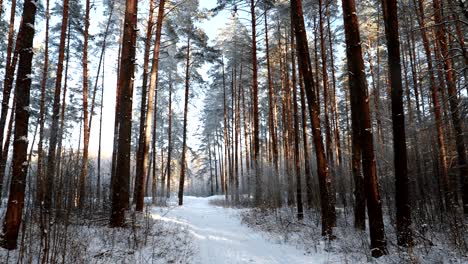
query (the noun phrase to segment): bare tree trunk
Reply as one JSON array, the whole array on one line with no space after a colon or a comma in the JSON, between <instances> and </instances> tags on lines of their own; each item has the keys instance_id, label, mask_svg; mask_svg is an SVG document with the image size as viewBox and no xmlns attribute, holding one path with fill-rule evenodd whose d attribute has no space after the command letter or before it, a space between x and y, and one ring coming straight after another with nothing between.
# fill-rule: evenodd
<instances>
[{"instance_id":1,"label":"bare tree trunk","mask_svg":"<svg viewBox=\"0 0 468 264\"><path fill-rule=\"evenodd\" d=\"M348 67L351 96L351 107L353 121L359 119L355 116L359 116L360 122L358 123L353 122L353 127L358 126L359 132L359 139L361 147L362 161L365 189L368 209L371 243L371 252L373 257L378 257L387 254L386 244L383 221L381 203L379 195L376 167L374 154L372 132L371 121L369 107L369 98L362 54L362 50L359 32L359 26L354 0L343 0L342 2L345 33L347 47L346 52L348 60Z\"/></svg>"},{"instance_id":2,"label":"bare tree trunk","mask_svg":"<svg viewBox=\"0 0 468 264\"><path fill-rule=\"evenodd\" d=\"M167 196L165 197L169 198L170 192L169 194L170 187L170 183L169 183L171 176L171 163L172 157L171 159L172 149L172 79L170 80L169 91L169 112L168 139L168 143L167 172L167 177L168 181L167 185L168 187L167 192ZM162 186L162 187L164 191L164 183L163 181Z\"/></svg>"},{"instance_id":3,"label":"bare tree trunk","mask_svg":"<svg viewBox=\"0 0 468 264\"><path fill-rule=\"evenodd\" d=\"M413 243L411 227L411 213L409 193L409 181L407 163L407 150L406 143L405 120L403 102L403 93L400 56L400 48L398 27L397 4L397 0L382 0L382 5L387 43L389 70L389 77L391 88L392 114L393 134L394 161L395 175L396 204L397 234L398 245L406 247L410 247Z\"/></svg>"},{"instance_id":4,"label":"bare tree trunk","mask_svg":"<svg viewBox=\"0 0 468 264\"><path fill-rule=\"evenodd\" d=\"M121 88L120 79L120 74L121 62L120 58L122 49L123 39L122 41L123 35L123 22L124 21L120 20L120 31L119 46L117 64L117 78L116 101L115 106L114 123L114 127L113 148L111 166L111 177L110 196L110 200L112 200L112 195L113 191L112 190L113 182L116 177L116 169L118 149L119 125L120 127L119 120L119 116Z\"/></svg>"},{"instance_id":5,"label":"bare tree trunk","mask_svg":"<svg viewBox=\"0 0 468 264\"><path fill-rule=\"evenodd\" d=\"M334 167L334 161L332 147L332 141L328 109L329 105L328 90L328 73L327 58L325 42L322 8L323 8L322 0L319 0L319 21L320 39L320 43L322 66L322 75L323 93L324 111L325 127L326 143L326 147L327 159L330 167ZM331 193L333 199L334 194ZM330 178L334 178L333 176Z\"/></svg>"},{"instance_id":6,"label":"bare tree trunk","mask_svg":"<svg viewBox=\"0 0 468 264\"><path fill-rule=\"evenodd\" d=\"M265 38L266 52L267 66L268 88L269 110L269 132L271 140L272 148L273 160L274 170L275 184L277 184L277 188L279 188L279 183L278 152L278 147L276 127L275 128L276 120L276 107L274 98L276 94L273 90L273 83L271 74L269 45L267 11L264 12L265 32ZM275 193L274 201L276 206L279 207L281 206L281 196L279 191Z\"/></svg>"},{"instance_id":7,"label":"bare tree trunk","mask_svg":"<svg viewBox=\"0 0 468 264\"><path fill-rule=\"evenodd\" d=\"M213 153L215 174L215 194L218 194L219 192L218 172L217 158L216 145L218 144L216 139L215 143L214 141L213 151L212 149Z\"/></svg>"},{"instance_id":8,"label":"bare tree trunk","mask_svg":"<svg viewBox=\"0 0 468 264\"><path fill-rule=\"evenodd\" d=\"M139 152L141 148L140 158L140 166L141 169L140 174L137 173L137 202L136 211L143 211L144 202L145 178L147 174L147 170L149 157L149 145L151 134L151 123L152 121L156 122L156 115L153 121L153 110L157 108L155 106L157 103L157 88L159 59L161 32L164 10L165 0L160 0L158 12L158 18L156 28L156 36L155 49L153 53L152 66L150 82L150 87L148 97L148 103L143 130L145 134L143 140L140 139ZM150 11L152 13L153 4L151 2ZM151 38L151 32L148 32L147 37ZM148 20L148 21L152 20L152 14ZM156 134L156 130L152 132ZM141 159L141 154L144 158ZM142 107L142 113L144 112ZM144 136L141 133L140 136ZM151 27L152 29L152 22Z\"/></svg>"},{"instance_id":9,"label":"bare tree trunk","mask_svg":"<svg viewBox=\"0 0 468 264\"><path fill-rule=\"evenodd\" d=\"M21 42L20 57L17 76L15 97L17 99L15 111L15 125L13 155L13 174L11 183L7 209L4 221L2 234L0 238L0 245L4 248L10 250L16 249L19 230L21 223L25 192L27 171L29 165L27 161L28 135L30 94L33 50L32 49L35 30L34 29L36 10L36 3L32 0L26 0L24 3L21 30L22 35Z\"/></svg>"},{"instance_id":10,"label":"bare tree trunk","mask_svg":"<svg viewBox=\"0 0 468 264\"><path fill-rule=\"evenodd\" d=\"M227 161L228 159L228 148L229 142L227 122L227 105L226 90L225 73L224 58L222 64L223 86L223 125L224 147L224 159L223 188L226 200L228 197L228 190L227 185L228 169L229 165Z\"/></svg>"},{"instance_id":11,"label":"bare tree trunk","mask_svg":"<svg viewBox=\"0 0 468 264\"><path fill-rule=\"evenodd\" d=\"M325 155L320 123L319 112L316 94L314 92L316 85L312 74L310 58L302 8L302 0L291 0L291 10L293 10L292 18L295 30L296 40L296 46L298 57L302 59L299 60L299 71L302 75L304 79L305 92L307 96L307 100L309 105L309 109L316 155L317 165L317 171L319 179L322 221L322 235L328 236L332 236L332 229L335 212L335 208L332 207L330 195L330 177L326 157Z\"/></svg>"},{"instance_id":12,"label":"bare tree trunk","mask_svg":"<svg viewBox=\"0 0 468 264\"><path fill-rule=\"evenodd\" d=\"M186 151L187 145L186 147L187 131L187 124L188 102L189 98L190 76L190 40L191 42L190 35L187 40L186 66L185 77L185 99L184 108L183 131L183 142L182 149L181 166L178 197L179 201L179 206L183 205L183 196L185 180L186 164Z\"/></svg>"},{"instance_id":13,"label":"bare tree trunk","mask_svg":"<svg viewBox=\"0 0 468 264\"><path fill-rule=\"evenodd\" d=\"M102 75L102 80L101 97L100 108L99 129L98 149L97 166L97 175L96 194L96 198L99 204L101 200L101 166L102 134L103 112L104 97L105 77L105 69L103 66ZM103 59L103 64L105 65L104 61Z\"/></svg>"},{"instance_id":14,"label":"bare tree trunk","mask_svg":"<svg viewBox=\"0 0 468 264\"><path fill-rule=\"evenodd\" d=\"M335 126L334 134L336 162L339 167L342 161L342 154L340 138L339 116L338 111L338 105L336 93L336 79L334 59L334 55L332 37L330 18L329 8L330 2L327 2L326 9L327 24L328 32L328 37L330 53L330 62L333 90L333 95L332 99L331 106L332 115L334 119L334 128Z\"/></svg>"},{"instance_id":15,"label":"bare tree trunk","mask_svg":"<svg viewBox=\"0 0 468 264\"><path fill-rule=\"evenodd\" d=\"M297 93L296 64L295 48L294 41L295 43L294 34L294 29L291 23L291 55L292 77L293 101L294 130L294 158L295 164L296 186L297 216L299 218L297 219L302 220L304 216L302 198L301 170L301 163L299 153L299 143L300 139L299 132L299 121L298 104Z\"/></svg>"},{"instance_id":16,"label":"bare tree trunk","mask_svg":"<svg viewBox=\"0 0 468 264\"><path fill-rule=\"evenodd\" d=\"M439 100L438 89L435 78L434 73L434 69L432 61L432 53L430 47L429 37L428 33L426 29L426 25L425 18L422 0L418 0L418 5L417 12L419 9L418 18L418 22L421 29L421 35L423 40L423 44L426 57L429 77L431 88L433 109L436 122L437 134L437 140L439 152L439 160L441 168L441 176L443 184L447 206L451 205L449 193L453 191L448 177L447 153L445 143L445 139L442 121L442 115L441 108Z\"/></svg>"},{"instance_id":17,"label":"bare tree trunk","mask_svg":"<svg viewBox=\"0 0 468 264\"><path fill-rule=\"evenodd\" d=\"M45 41L44 60L41 85L40 109L39 114L38 120L39 124L39 138L38 147L37 168L36 191L36 204L40 206L40 202L43 201L44 190L43 167L43 148L44 134L45 112L45 99L47 80L48 75L49 53L49 22L50 18L49 7L50 1L48 0L46 2L46 18ZM1 196L1 186L0 188L0 198ZM2 180L0 179L0 185Z\"/></svg>"},{"instance_id":18,"label":"bare tree trunk","mask_svg":"<svg viewBox=\"0 0 468 264\"><path fill-rule=\"evenodd\" d=\"M235 117L235 200L238 204L240 200L239 197L240 188L239 190L240 181L239 176L240 178L239 171L239 159L242 160L241 152L239 155L239 151L241 151L241 146L240 148L241 142L239 141L240 129L240 91L242 84L242 76L243 64L240 65L239 82L239 87L236 86L235 100L236 104ZM240 162L241 164L241 172L242 170L242 162Z\"/></svg>"},{"instance_id":19,"label":"bare tree trunk","mask_svg":"<svg viewBox=\"0 0 468 264\"><path fill-rule=\"evenodd\" d=\"M66 37L67 33L69 0L63 0L63 6L61 28L60 40L59 49L59 56L57 66L57 71L54 97L53 110L52 123L50 131L51 131L49 139L49 148L47 160L46 171L46 184L50 190L47 192L45 192L44 199L44 209L49 210L52 206L52 196L54 188L54 178L56 166L56 153L58 134L58 125L60 114L60 105L61 83L63 75L63 61L64 61Z\"/></svg>"},{"instance_id":20,"label":"bare tree trunk","mask_svg":"<svg viewBox=\"0 0 468 264\"><path fill-rule=\"evenodd\" d=\"M305 94L303 82L303 78L301 72L299 72L299 78L301 107L302 129L303 144L304 154L304 169L305 173L306 193L307 207L311 210L313 203L313 196L312 177L310 161L310 154L308 138L307 127L307 118L306 107L307 109L305 98ZM296 59L299 60L299 58Z\"/></svg>"},{"instance_id":21,"label":"bare tree trunk","mask_svg":"<svg viewBox=\"0 0 468 264\"><path fill-rule=\"evenodd\" d=\"M243 122L244 126L244 134L245 154L245 159L246 169L248 177L250 177L250 156L248 138L249 132L248 127L247 112L245 100L244 88L243 84L241 87L242 105ZM247 185L250 186L249 182Z\"/></svg>"},{"instance_id":22,"label":"bare tree trunk","mask_svg":"<svg viewBox=\"0 0 468 264\"><path fill-rule=\"evenodd\" d=\"M66 100L68 85L68 75L70 56L70 42L71 32L67 37L66 57L65 66L65 77L63 89L60 116L60 124L58 134L57 133L58 138L56 156L56 169L54 173L55 177L59 178L60 187L63 178L62 158L62 147L65 124ZM80 130L77 155L76 160L78 164L79 152L81 141L81 115L80 120ZM56 197L61 197L62 189L61 187L57 188L57 193ZM68 206L70 207L75 203L70 200ZM70 32L71 26L71 22L68 25L68 32ZM73 190L69 190L74 196L74 188ZM61 204L55 207L61 209ZM60 203L61 203L61 200L56 198ZM60 210L56 213L59 214Z\"/></svg>"},{"instance_id":23,"label":"bare tree trunk","mask_svg":"<svg viewBox=\"0 0 468 264\"><path fill-rule=\"evenodd\" d=\"M121 92L120 97L118 145L118 149L115 180L112 183L112 207L110 223L111 227L123 227L125 224L125 211L128 207L129 197L130 164L131 138L132 100L133 88L134 83L135 57L137 29L137 7L138 1L134 0L126 0L125 24L122 48L121 63L119 78L120 88Z\"/></svg>"},{"instance_id":24,"label":"bare tree trunk","mask_svg":"<svg viewBox=\"0 0 468 264\"><path fill-rule=\"evenodd\" d=\"M210 195L213 196L214 194L213 178L212 163L212 158L210 142L211 144L210 140L207 145L208 150L209 162L210 181Z\"/></svg>"},{"instance_id":25,"label":"bare tree trunk","mask_svg":"<svg viewBox=\"0 0 468 264\"><path fill-rule=\"evenodd\" d=\"M262 202L262 176L259 164L259 153L260 149L259 134L259 122L258 99L258 74L257 55L256 32L256 24L255 5L255 1L251 0L250 3L251 20L252 38L252 84L253 96L252 100L253 108L253 140L254 144L253 149L253 162L255 177L255 201L256 205L260 205Z\"/></svg>"},{"instance_id":26,"label":"bare tree trunk","mask_svg":"<svg viewBox=\"0 0 468 264\"><path fill-rule=\"evenodd\" d=\"M11 8L9 28L8 39L7 53L4 82L3 93L0 117L0 196L2 198L3 183L5 172L5 168L8 157L1 154L4 152L3 147L4 135L6 122L9 110L9 106L10 96L12 91L15 71L18 58L19 51L21 40L21 32L18 32L14 51L13 48L14 26L15 22L16 6L16 0L11 1ZM13 117L12 112L9 116ZM0 204L2 203L0 200Z\"/></svg>"},{"instance_id":27,"label":"bare tree trunk","mask_svg":"<svg viewBox=\"0 0 468 264\"><path fill-rule=\"evenodd\" d=\"M463 121L460 117L460 100L457 94L455 82L454 71L452 64L451 56L450 56L447 44L447 39L445 35L445 30L442 18L442 13L440 0L433 0L434 16L436 25L436 38L440 48L443 59L445 75L448 91L451 118L455 132L456 145L458 162L458 166L460 171L460 175L463 185L463 204L464 214L468 216L468 195L466 192L468 189L468 168L466 158L466 150L464 140L463 125ZM452 202L458 203L456 200Z\"/></svg>"},{"instance_id":28,"label":"bare tree trunk","mask_svg":"<svg viewBox=\"0 0 468 264\"><path fill-rule=\"evenodd\" d=\"M90 131L88 122L89 118L88 105L88 48L89 28L90 4L90 0L86 0L85 23L84 37L83 60L83 116L84 120L83 141L83 152L79 191L78 207L82 210L84 202L86 189L86 180L88 168L89 144L89 139Z\"/></svg>"}]
</instances>

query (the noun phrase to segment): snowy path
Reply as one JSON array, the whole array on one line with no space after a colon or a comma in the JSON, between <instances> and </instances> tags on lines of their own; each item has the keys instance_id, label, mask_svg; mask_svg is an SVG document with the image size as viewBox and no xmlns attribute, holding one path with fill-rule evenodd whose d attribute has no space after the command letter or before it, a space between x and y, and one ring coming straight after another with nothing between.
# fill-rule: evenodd
<instances>
[{"instance_id":1,"label":"snowy path","mask_svg":"<svg viewBox=\"0 0 468 264\"><path fill-rule=\"evenodd\" d=\"M193 234L195 238L194 244L198 246L196 254L194 258L194 263L205 264L214 264L221 263L226 264L243 263L282 264L321 263L325 262L322 256L305 256L304 253L291 246L282 244L276 244L268 241L259 234L245 226L241 225L240 220L234 213L235 209L231 209L214 206L209 204L209 198L184 197L184 206L175 208L165 215L153 214L153 217L187 226L189 232Z\"/></svg>"}]
</instances>

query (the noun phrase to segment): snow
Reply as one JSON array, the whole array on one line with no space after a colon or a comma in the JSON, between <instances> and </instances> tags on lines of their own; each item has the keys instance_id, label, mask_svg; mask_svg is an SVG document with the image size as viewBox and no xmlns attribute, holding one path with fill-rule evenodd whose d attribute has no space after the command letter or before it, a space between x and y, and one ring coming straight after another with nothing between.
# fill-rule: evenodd
<instances>
[{"instance_id":1,"label":"snow","mask_svg":"<svg viewBox=\"0 0 468 264\"><path fill-rule=\"evenodd\" d=\"M151 198L145 198L149 209L144 213L127 212L127 228L108 228L108 210L98 209L86 217L72 214L68 226L59 218L43 232L52 237L50 243L57 244L55 254L66 263L88 263L105 264L109 263L204 264L232 264L253 263L270 264L337 263L380 263L384 264L409 263L468 263L468 252L461 246L457 248L452 244L453 234L443 227L435 227L425 222L414 223L415 228L422 225L424 231L415 235L416 245L408 252L395 246L396 234L388 214L384 214L388 243L389 255L376 259L371 257L368 231L358 231L353 228L351 212L346 213L346 208L340 208L334 233L338 237L331 241L323 239L319 222L320 212L315 210L308 210L303 221L297 221L295 208L284 207L271 210L264 208L235 209L216 206L225 204L223 196L204 198L184 196L184 206L176 206L176 200L168 200L169 207L150 206ZM34 208L27 204L24 219L28 219L25 229L25 248L12 251L8 251L0 247L0 263L21 263L20 259L31 259L33 263L39 263L42 256L40 224L34 216ZM0 221L4 221L6 198L0 210Z\"/></svg>"},{"instance_id":2,"label":"snow","mask_svg":"<svg viewBox=\"0 0 468 264\"><path fill-rule=\"evenodd\" d=\"M184 197L184 205L180 207L176 207L165 213L161 209L153 208L151 213L153 218L185 226L194 238L193 244L197 246L196 252L193 258L194 263L206 264L249 263L267 263L271 264L280 263L293 263L297 264L306 263L322 263L326 262L325 258L322 254L310 255L305 255L304 251L299 250L292 246L288 245L275 243L267 240L260 232L255 232L246 226L241 224L240 218L238 214L239 210L220 207L208 204L211 199L216 199L216 197L207 198L187 197Z\"/></svg>"}]
</instances>

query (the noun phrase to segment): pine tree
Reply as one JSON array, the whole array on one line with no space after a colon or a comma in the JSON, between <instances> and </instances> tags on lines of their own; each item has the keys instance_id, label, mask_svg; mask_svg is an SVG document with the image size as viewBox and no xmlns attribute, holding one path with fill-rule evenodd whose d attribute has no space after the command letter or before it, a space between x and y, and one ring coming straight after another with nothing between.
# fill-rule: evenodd
<instances>
[{"instance_id":1,"label":"pine tree","mask_svg":"<svg viewBox=\"0 0 468 264\"><path fill-rule=\"evenodd\" d=\"M21 37L20 56L19 60L15 95L16 99L15 118L15 125L12 169L13 169L12 181L10 187L10 191L0 244L4 248L9 250L16 249L19 230L21 224L25 193L26 182L26 178L28 167L27 157L28 137L28 132L30 109L30 95L32 64L33 51L32 49L35 31L34 26L37 6L34 0L24 0L21 28L20 27Z\"/></svg>"}]
</instances>

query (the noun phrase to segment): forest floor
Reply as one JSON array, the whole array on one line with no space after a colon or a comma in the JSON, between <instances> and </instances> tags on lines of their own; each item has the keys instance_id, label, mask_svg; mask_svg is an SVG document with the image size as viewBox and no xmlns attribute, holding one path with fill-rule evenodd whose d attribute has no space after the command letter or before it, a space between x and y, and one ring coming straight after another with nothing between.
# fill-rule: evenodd
<instances>
[{"instance_id":1,"label":"forest floor","mask_svg":"<svg viewBox=\"0 0 468 264\"><path fill-rule=\"evenodd\" d=\"M70 221L64 222L59 219L52 221L47 232L42 235L37 212L26 209L25 225L21 228L19 248L13 251L8 251L0 248L0 263L87 263L105 264L109 263L202 264L241 264L245 263L270 264L380 263L384 264L415 263L468 263L467 235L463 230L453 234L446 225L434 226L425 222L414 221L416 245L408 251L395 245L396 236L392 221L388 215L392 213L385 213L385 222L389 254L376 260L370 256L368 231L356 231L352 224L352 212L338 208L337 228L333 229L337 239L330 241L321 236L319 211L307 210L304 220L298 222L294 207L270 208L234 208L227 206L224 196L216 196L205 198L184 196L184 206L178 206L175 197L171 199L163 206L152 206L148 197L145 213L130 213L127 218L127 228L108 228L108 210L97 210L83 219L83 215L70 215ZM45 253L44 246L47 240L51 248ZM4 220L4 206L0 211L0 220Z\"/></svg>"},{"instance_id":2,"label":"forest floor","mask_svg":"<svg viewBox=\"0 0 468 264\"><path fill-rule=\"evenodd\" d=\"M269 240L259 231L255 231L242 224L239 215L239 210L217 206L210 204L210 200L221 198L219 197L201 198L186 196L184 199L184 205L180 207L175 207L167 211L167 208L160 209L155 207L152 211L152 217L156 219L175 223L185 227L194 238L193 244L196 248L194 250L195 254L191 263L210 264L224 263L222 264L247 263L278 264L326 263L327 255L317 254L311 255L290 245L277 243Z\"/></svg>"}]
</instances>

